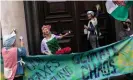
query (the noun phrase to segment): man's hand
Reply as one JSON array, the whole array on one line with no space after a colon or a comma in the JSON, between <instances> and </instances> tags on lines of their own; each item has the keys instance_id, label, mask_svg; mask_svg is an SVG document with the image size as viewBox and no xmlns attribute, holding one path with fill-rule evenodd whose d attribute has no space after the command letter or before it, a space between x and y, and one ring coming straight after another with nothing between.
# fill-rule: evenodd
<instances>
[{"instance_id":1,"label":"man's hand","mask_svg":"<svg viewBox=\"0 0 133 80\"><path fill-rule=\"evenodd\" d=\"M96 6L97 11L100 11L101 9L101 7L98 3Z\"/></svg>"},{"instance_id":2,"label":"man's hand","mask_svg":"<svg viewBox=\"0 0 133 80\"><path fill-rule=\"evenodd\" d=\"M20 41L20 46L23 47L24 47L24 42L22 41Z\"/></svg>"},{"instance_id":3,"label":"man's hand","mask_svg":"<svg viewBox=\"0 0 133 80\"><path fill-rule=\"evenodd\" d=\"M67 35L71 34L71 31L70 31L64 34L66 35L63 36L67 36Z\"/></svg>"},{"instance_id":4,"label":"man's hand","mask_svg":"<svg viewBox=\"0 0 133 80\"><path fill-rule=\"evenodd\" d=\"M88 29L88 26L84 25L84 28L87 29Z\"/></svg>"},{"instance_id":5,"label":"man's hand","mask_svg":"<svg viewBox=\"0 0 133 80\"><path fill-rule=\"evenodd\" d=\"M16 29L14 29L11 31L11 35L14 31L15 35L17 33Z\"/></svg>"},{"instance_id":6,"label":"man's hand","mask_svg":"<svg viewBox=\"0 0 133 80\"><path fill-rule=\"evenodd\" d=\"M44 52L42 53L44 54L49 55L53 55L52 54L50 51L46 52L48 51Z\"/></svg>"},{"instance_id":7,"label":"man's hand","mask_svg":"<svg viewBox=\"0 0 133 80\"><path fill-rule=\"evenodd\" d=\"M24 47L23 37L21 35L20 37L20 46L23 47Z\"/></svg>"},{"instance_id":8,"label":"man's hand","mask_svg":"<svg viewBox=\"0 0 133 80\"><path fill-rule=\"evenodd\" d=\"M61 39L70 34L72 32L70 31L64 34L65 35L60 34L61 37L59 38Z\"/></svg>"}]
</instances>

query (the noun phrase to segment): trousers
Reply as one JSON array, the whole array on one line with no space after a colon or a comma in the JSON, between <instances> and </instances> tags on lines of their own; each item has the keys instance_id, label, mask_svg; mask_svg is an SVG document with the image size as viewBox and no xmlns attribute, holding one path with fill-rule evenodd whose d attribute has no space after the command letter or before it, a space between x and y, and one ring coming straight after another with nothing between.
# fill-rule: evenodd
<instances>
[{"instance_id":1,"label":"trousers","mask_svg":"<svg viewBox=\"0 0 133 80\"><path fill-rule=\"evenodd\" d=\"M99 47L99 43L96 35L90 35L89 38L90 44L92 48L93 49Z\"/></svg>"}]
</instances>

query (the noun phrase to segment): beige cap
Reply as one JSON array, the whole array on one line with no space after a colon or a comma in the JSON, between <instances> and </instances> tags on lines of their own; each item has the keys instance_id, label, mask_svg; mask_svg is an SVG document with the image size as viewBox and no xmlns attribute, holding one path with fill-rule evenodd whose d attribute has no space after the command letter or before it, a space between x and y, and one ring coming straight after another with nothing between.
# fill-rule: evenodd
<instances>
[{"instance_id":1,"label":"beige cap","mask_svg":"<svg viewBox=\"0 0 133 80\"><path fill-rule=\"evenodd\" d=\"M132 20L128 19L124 22L128 22L131 23L131 21Z\"/></svg>"},{"instance_id":2,"label":"beige cap","mask_svg":"<svg viewBox=\"0 0 133 80\"><path fill-rule=\"evenodd\" d=\"M88 10L87 15L90 14L93 16L94 16L94 12L93 11L89 11Z\"/></svg>"}]
</instances>

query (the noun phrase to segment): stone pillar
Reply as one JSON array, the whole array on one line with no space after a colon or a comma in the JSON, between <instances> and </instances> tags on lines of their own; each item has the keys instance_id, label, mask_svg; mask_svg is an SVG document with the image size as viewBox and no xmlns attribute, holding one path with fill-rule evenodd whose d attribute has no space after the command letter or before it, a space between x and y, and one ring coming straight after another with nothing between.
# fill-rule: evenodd
<instances>
[{"instance_id":1,"label":"stone pillar","mask_svg":"<svg viewBox=\"0 0 133 80\"><path fill-rule=\"evenodd\" d=\"M1 35L2 31L1 33L2 28L1 27L1 22L0 25L0 53L1 51L2 43L1 45L2 39L2 33Z\"/></svg>"},{"instance_id":2,"label":"stone pillar","mask_svg":"<svg viewBox=\"0 0 133 80\"><path fill-rule=\"evenodd\" d=\"M9 34L12 30L13 29L15 28L17 31L17 46L20 46L18 45L19 43L19 36L23 36L24 38L24 40L25 46L27 50L27 55L28 53L28 46L27 39L26 24L25 19L24 6L23 1L1 1L1 21L2 31L2 35L4 35Z\"/></svg>"},{"instance_id":3,"label":"stone pillar","mask_svg":"<svg viewBox=\"0 0 133 80\"><path fill-rule=\"evenodd\" d=\"M1 33L2 29L1 22L1 11L0 14L0 51L1 53L2 42L1 44L2 40L2 33L1 35L2 31ZM1 9L1 1L0 3L0 11Z\"/></svg>"},{"instance_id":4,"label":"stone pillar","mask_svg":"<svg viewBox=\"0 0 133 80\"><path fill-rule=\"evenodd\" d=\"M129 13L129 17L132 23L132 29L133 27L133 5L130 9Z\"/></svg>"}]
</instances>

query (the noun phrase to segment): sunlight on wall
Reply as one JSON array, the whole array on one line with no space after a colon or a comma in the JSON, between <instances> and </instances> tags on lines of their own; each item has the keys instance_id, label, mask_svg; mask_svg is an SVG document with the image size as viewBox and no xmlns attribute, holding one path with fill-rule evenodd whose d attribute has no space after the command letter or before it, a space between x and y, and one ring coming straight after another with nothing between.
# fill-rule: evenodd
<instances>
[{"instance_id":1,"label":"sunlight on wall","mask_svg":"<svg viewBox=\"0 0 133 80\"><path fill-rule=\"evenodd\" d=\"M2 1L1 4L1 21L2 31L2 35L4 35L8 34L15 28L17 31L17 46L19 46L19 36L23 36L24 37L24 41L26 49L28 50L27 37L26 26L25 19L24 8L23 1Z\"/></svg>"}]
</instances>

